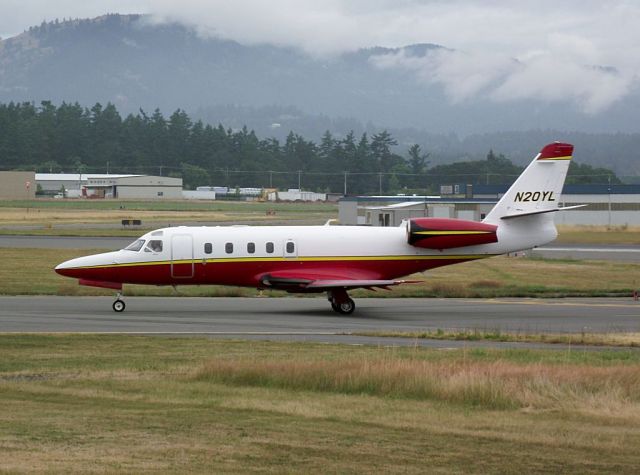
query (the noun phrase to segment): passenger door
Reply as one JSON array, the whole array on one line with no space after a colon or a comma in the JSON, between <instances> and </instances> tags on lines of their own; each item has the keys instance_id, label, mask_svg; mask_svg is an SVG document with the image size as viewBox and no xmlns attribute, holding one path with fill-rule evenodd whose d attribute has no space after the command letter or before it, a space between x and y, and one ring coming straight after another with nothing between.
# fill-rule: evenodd
<instances>
[{"instance_id":1,"label":"passenger door","mask_svg":"<svg viewBox=\"0 0 640 475\"><path fill-rule=\"evenodd\" d=\"M173 235L171 241L171 276L174 278L192 278L194 274L193 249L193 239L191 235L183 234L179 235Z\"/></svg>"}]
</instances>

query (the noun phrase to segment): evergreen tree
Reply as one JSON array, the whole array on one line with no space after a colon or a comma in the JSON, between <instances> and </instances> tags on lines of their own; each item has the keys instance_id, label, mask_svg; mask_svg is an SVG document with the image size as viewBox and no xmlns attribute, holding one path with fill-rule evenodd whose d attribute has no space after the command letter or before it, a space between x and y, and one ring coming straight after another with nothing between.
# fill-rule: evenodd
<instances>
[{"instance_id":1,"label":"evergreen tree","mask_svg":"<svg viewBox=\"0 0 640 475\"><path fill-rule=\"evenodd\" d=\"M413 144L408 151L408 162L411 174L415 175L408 182L412 188L426 188L426 183L422 176L425 172L429 162L427 160L429 153L423 154L419 144Z\"/></svg>"},{"instance_id":2,"label":"evergreen tree","mask_svg":"<svg viewBox=\"0 0 640 475\"><path fill-rule=\"evenodd\" d=\"M350 194L408 191L419 191L445 184L483 183L509 185L522 170L503 155L489 150L485 160L459 162L427 169L429 156L416 144L408 149L406 158L397 154L397 140L387 131L379 132L370 139L365 132L358 141L352 131L339 140L327 130L317 144L291 131L282 145L276 138L261 139L247 127L237 130L226 129L221 123L215 127L200 121L193 122L185 111L178 109L166 119L157 108L150 116L142 110L123 119L114 105L97 103L89 110L76 103L62 103L57 107L48 100L37 105L30 103L16 103L0 104L0 170L34 169L40 172L81 172L143 173L182 176L187 187L203 185L296 187L300 175L303 188L341 192L344 188L344 173L347 172L347 187ZM571 162L567 183L620 183L619 178L610 170Z\"/></svg>"}]
</instances>

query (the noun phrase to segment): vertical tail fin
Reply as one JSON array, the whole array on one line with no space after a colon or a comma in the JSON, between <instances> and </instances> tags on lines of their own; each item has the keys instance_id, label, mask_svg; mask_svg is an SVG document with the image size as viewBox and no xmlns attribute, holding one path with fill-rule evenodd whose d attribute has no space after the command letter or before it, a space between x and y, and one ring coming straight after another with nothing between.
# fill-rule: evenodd
<instances>
[{"instance_id":1,"label":"vertical tail fin","mask_svg":"<svg viewBox=\"0 0 640 475\"><path fill-rule=\"evenodd\" d=\"M571 144L556 142L545 146L517 179L482 222L498 225L501 219L557 211L562 190L572 156L573 148Z\"/></svg>"}]
</instances>

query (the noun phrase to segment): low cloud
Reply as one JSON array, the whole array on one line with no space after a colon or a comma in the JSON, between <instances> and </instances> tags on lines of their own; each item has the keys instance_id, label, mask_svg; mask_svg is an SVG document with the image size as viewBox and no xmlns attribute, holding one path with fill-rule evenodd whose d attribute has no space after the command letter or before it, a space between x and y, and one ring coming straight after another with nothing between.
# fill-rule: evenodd
<instances>
[{"instance_id":1,"label":"low cloud","mask_svg":"<svg viewBox=\"0 0 640 475\"><path fill-rule=\"evenodd\" d=\"M602 112L627 94L635 81L633 77L626 77L614 69L576 63L547 53L538 52L520 60L496 53L478 52L470 53L439 48L420 57L409 54L403 50L397 53L371 57L371 64L382 69L394 68L412 71L421 81L441 85L453 104L479 98L502 102L528 99L549 102L573 103L586 114L592 115Z\"/></svg>"},{"instance_id":2,"label":"low cloud","mask_svg":"<svg viewBox=\"0 0 640 475\"><path fill-rule=\"evenodd\" d=\"M503 81L514 68L514 60L501 55L488 53L477 53L473 54L445 49L439 49L428 52L425 56L417 56L410 54L403 49L396 53L372 56L370 61L374 66L383 69L405 69L413 72L420 80L441 85L452 102L459 103L490 92L497 82Z\"/></svg>"},{"instance_id":3,"label":"low cloud","mask_svg":"<svg viewBox=\"0 0 640 475\"><path fill-rule=\"evenodd\" d=\"M597 114L624 98L637 83L640 76L640 29L636 26L640 13L640 3L635 0L526 0L515 2L508 0L323 0L234 0L84 0L0 0L0 34L16 33L46 19L96 16L110 12L151 14L154 22L178 22L195 28L201 35L231 39L244 44L271 44L295 48L315 57L325 57L375 45L397 47L415 43L436 43L450 48L419 58L400 55L375 60L376 66L403 68L412 71L422 80L441 85L452 102L459 103L481 97L497 101L532 99L554 102L571 102L588 114Z\"/></svg>"},{"instance_id":4,"label":"low cloud","mask_svg":"<svg viewBox=\"0 0 640 475\"><path fill-rule=\"evenodd\" d=\"M544 55L533 59L521 64L490 92L490 97L498 101L507 101L523 99L532 99L550 102L574 102L586 114L592 115L602 112L627 95L634 80L623 76L615 70L599 67L566 62L551 56Z\"/></svg>"},{"instance_id":5,"label":"low cloud","mask_svg":"<svg viewBox=\"0 0 640 475\"><path fill-rule=\"evenodd\" d=\"M329 0L319 3L314 0L272 0L268 2L241 0L230 2L214 0L182 0L178 5L172 0L154 0L151 10L160 21L177 21L194 26L201 34L233 39L246 44L267 43L296 48L316 57L377 45L396 47L414 43L436 43L451 48L434 51L420 58L402 53L374 58L373 65L382 68L400 68L411 71L421 80L440 85L453 103L482 98L503 102L530 99L552 102L572 103L586 114L598 114L626 96L640 74L640 67L636 60L640 50L640 33L633 19L640 17L640 5L633 1L593 0L568 0L559 4L554 0L541 0L528 2L453 0L445 2L434 0Z\"/></svg>"}]
</instances>

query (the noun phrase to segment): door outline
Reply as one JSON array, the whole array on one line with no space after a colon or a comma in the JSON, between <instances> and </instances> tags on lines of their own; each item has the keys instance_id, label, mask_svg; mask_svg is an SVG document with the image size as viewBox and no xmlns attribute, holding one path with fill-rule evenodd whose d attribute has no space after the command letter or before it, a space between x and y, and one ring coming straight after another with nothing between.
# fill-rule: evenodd
<instances>
[{"instance_id":1,"label":"door outline","mask_svg":"<svg viewBox=\"0 0 640 475\"><path fill-rule=\"evenodd\" d=\"M193 237L188 234L178 234L171 237L171 277L174 278L185 278L183 279L193 278L194 274L193 245ZM183 264L174 264L174 261L182 261L185 260L190 260L190 266ZM183 249L183 246L187 246L189 249Z\"/></svg>"}]
</instances>

